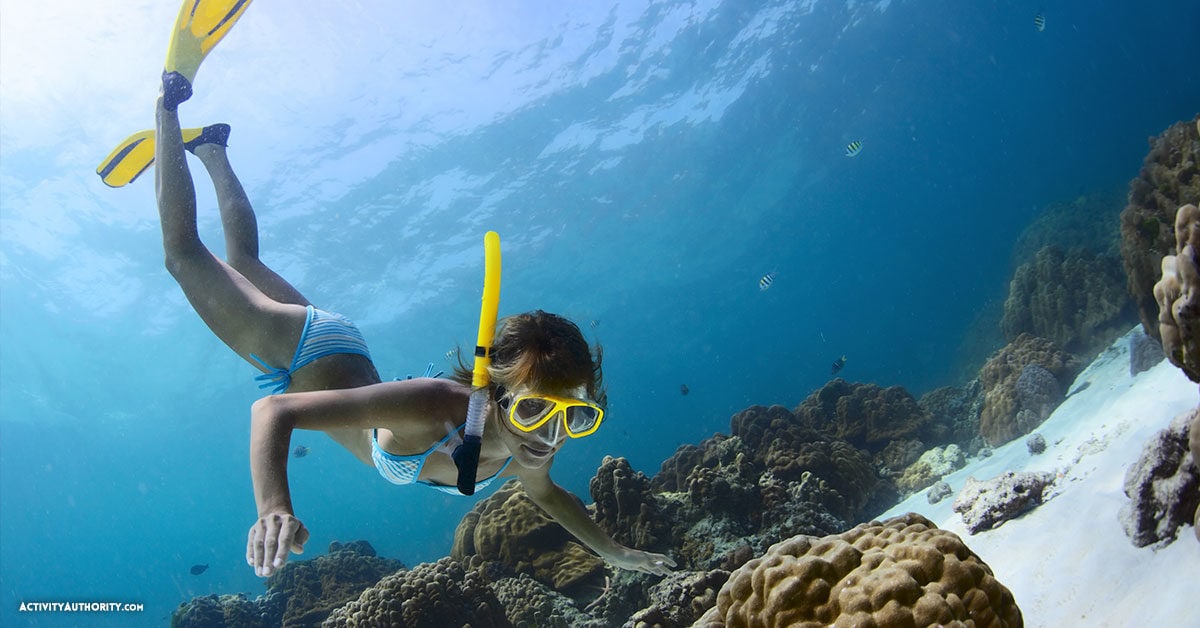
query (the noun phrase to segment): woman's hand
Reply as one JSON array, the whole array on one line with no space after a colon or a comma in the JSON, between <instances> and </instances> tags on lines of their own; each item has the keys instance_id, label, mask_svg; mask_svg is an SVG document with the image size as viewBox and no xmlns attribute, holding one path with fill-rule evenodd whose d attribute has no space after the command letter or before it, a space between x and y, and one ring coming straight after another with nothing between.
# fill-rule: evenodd
<instances>
[{"instance_id":1,"label":"woman's hand","mask_svg":"<svg viewBox=\"0 0 1200 628\"><path fill-rule=\"evenodd\" d=\"M303 523L292 514L274 511L263 516L249 529L247 548L247 563L255 569L256 575L264 577L269 576L285 564L289 551L299 554L303 552L303 546L309 538L309 533Z\"/></svg>"},{"instance_id":2,"label":"woman's hand","mask_svg":"<svg viewBox=\"0 0 1200 628\"><path fill-rule=\"evenodd\" d=\"M620 568L658 575L665 575L671 572L671 568L675 567L676 563L670 558L664 555L642 551L630 548L623 548L618 554L603 556L610 565Z\"/></svg>"}]
</instances>

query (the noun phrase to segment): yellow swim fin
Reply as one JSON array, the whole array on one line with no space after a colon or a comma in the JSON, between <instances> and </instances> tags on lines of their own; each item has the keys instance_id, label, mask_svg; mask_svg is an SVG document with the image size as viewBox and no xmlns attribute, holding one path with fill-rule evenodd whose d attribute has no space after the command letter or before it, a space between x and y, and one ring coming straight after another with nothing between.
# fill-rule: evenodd
<instances>
[{"instance_id":1,"label":"yellow swim fin","mask_svg":"<svg viewBox=\"0 0 1200 628\"><path fill-rule=\"evenodd\" d=\"M229 31L253 0L184 0L173 29L164 69L165 73L179 73L191 84L202 61Z\"/></svg>"},{"instance_id":2,"label":"yellow swim fin","mask_svg":"<svg viewBox=\"0 0 1200 628\"><path fill-rule=\"evenodd\" d=\"M122 187L132 182L153 164L155 157L156 143L154 130L145 130L133 134L124 140L101 162L96 171L106 185L113 187ZM183 142L188 143L199 137L205 128L182 129Z\"/></svg>"}]
</instances>

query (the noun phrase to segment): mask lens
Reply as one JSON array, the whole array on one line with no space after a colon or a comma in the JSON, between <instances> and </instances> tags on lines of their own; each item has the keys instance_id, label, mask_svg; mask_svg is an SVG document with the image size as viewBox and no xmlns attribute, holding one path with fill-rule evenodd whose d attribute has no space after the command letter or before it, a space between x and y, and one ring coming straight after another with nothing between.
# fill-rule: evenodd
<instances>
[{"instance_id":1,"label":"mask lens","mask_svg":"<svg viewBox=\"0 0 1200 628\"><path fill-rule=\"evenodd\" d=\"M547 400L534 397L524 397L519 400L513 408L511 416L514 421L525 427L530 427L543 417L553 406L552 402Z\"/></svg>"},{"instance_id":2,"label":"mask lens","mask_svg":"<svg viewBox=\"0 0 1200 628\"><path fill-rule=\"evenodd\" d=\"M576 434L588 431L596 425L599 415L596 409L589 406L572 406L566 410L566 422L569 433Z\"/></svg>"}]
</instances>

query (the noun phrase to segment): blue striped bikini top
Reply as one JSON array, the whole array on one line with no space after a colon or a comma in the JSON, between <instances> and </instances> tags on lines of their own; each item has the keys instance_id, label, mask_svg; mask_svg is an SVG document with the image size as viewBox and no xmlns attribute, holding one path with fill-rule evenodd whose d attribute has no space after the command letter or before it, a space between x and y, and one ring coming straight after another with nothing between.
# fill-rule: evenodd
<instances>
[{"instance_id":1,"label":"blue striped bikini top","mask_svg":"<svg viewBox=\"0 0 1200 628\"><path fill-rule=\"evenodd\" d=\"M450 432L426 451L420 454L410 455L397 455L386 451L379 446L377 438L377 429L372 430L371 446L372 450L372 460L381 476L394 484L401 485L419 483L448 494L461 495L457 487L438 484L418 479L424 464L429 455L440 449L451 449L446 445L465 428L465 424ZM498 478L512 461L511 455L494 475L476 482L476 490L485 488Z\"/></svg>"},{"instance_id":2,"label":"blue striped bikini top","mask_svg":"<svg viewBox=\"0 0 1200 628\"><path fill-rule=\"evenodd\" d=\"M271 367L255 354L249 354L266 372L254 378L261 383L259 389L272 389L270 394L279 394L285 392L291 384L291 374L300 368L320 358L336 354L357 354L370 359L370 355L364 338L353 322L341 315L321 310L308 305L306 323L291 364L286 368Z\"/></svg>"}]
</instances>

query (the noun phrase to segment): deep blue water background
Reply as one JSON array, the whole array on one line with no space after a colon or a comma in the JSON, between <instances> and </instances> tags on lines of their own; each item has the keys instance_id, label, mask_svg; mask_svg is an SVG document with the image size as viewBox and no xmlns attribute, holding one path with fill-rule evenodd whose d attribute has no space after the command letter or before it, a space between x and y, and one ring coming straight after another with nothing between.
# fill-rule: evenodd
<instances>
[{"instance_id":1,"label":"deep blue water background","mask_svg":"<svg viewBox=\"0 0 1200 628\"><path fill-rule=\"evenodd\" d=\"M730 415L752 403L795 405L827 380L831 361L847 354L846 379L907 387L914 394L969 379L971 323L1004 298L1015 238L1048 205L1086 195L1119 193L1137 172L1151 136L1200 110L1194 41L1200 16L1196 2L830 2L495 3L458 9L362 2L337 15L300 14L273 0L258 0L201 71L196 98L181 108L185 124L232 123L230 155L259 211L264 257L318 304L358 320L384 377L416 373L457 344L474 340L485 229L498 230L505 250L501 314L541 308L574 317L605 348L610 420L595 436L569 444L553 467L556 480L588 501L587 484L604 455L624 456L650 476L678 446L727 430ZM162 623L177 603L199 594L264 590L243 561L245 532L255 517L246 456L253 372L207 332L161 265L151 176L119 191L105 188L90 171L120 138L151 123L154 82L174 7L109 2L106 19L73 39L91 46L69 77L37 72L40 50L19 50L14 29L45 29L50 42L78 35L55 22L67 5L45 4L45 19L16 20L16 2L0 4L0 343L0 624ZM447 554L458 518L477 501L388 484L320 434L298 433L293 440L313 450L289 468L297 512L313 533L307 556L323 552L331 540L367 539L383 554L413 564ZM147 610L134 618L19 614L20 600L141 601ZM219 226L202 167L192 162L201 195L201 233L220 252ZM130 68L106 56L120 53L148 60ZM759 292L758 277L775 270L775 285ZM863 141L861 156L842 156L851 140ZM1032 26L1039 10L1047 15L1044 33ZM196 562L211 565L200 577L187 572Z\"/></svg>"}]
</instances>

